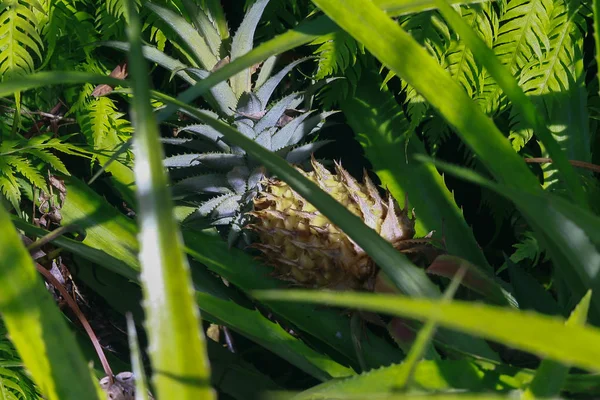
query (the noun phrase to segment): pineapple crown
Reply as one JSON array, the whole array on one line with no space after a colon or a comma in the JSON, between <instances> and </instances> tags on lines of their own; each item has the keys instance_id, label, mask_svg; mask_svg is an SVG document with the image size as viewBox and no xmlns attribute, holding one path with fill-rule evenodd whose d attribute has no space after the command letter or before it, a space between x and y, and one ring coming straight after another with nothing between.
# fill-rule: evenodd
<instances>
[{"instance_id":1,"label":"pineapple crown","mask_svg":"<svg viewBox=\"0 0 600 400\"><path fill-rule=\"evenodd\" d=\"M187 222L200 222L204 225L230 225L229 244L234 244L247 221L246 212L252 208L252 199L258 194L260 182L266 175L259 161L249 158L244 150L234 145L215 129L205 124L193 124L178 129L174 138L164 138L163 143L179 146L186 151L164 159L164 165L172 170L174 198L186 200L198 205L197 211L188 217ZM274 73L277 57L272 56L259 66L253 66L214 86L204 98L215 110L206 112L231 124L241 133L294 164L302 164L316 151L330 141L321 141L306 143L305 139L320 130L329 116L335 112L314 113L301 106L310 104L312 95L321 83L317 83L305 91L289 94L271 104L271 99L277 88L287 74L310 57L293 61ZM182 0L193 25L172 11L150 3L146 5L172 27L186 46L180 46L193 65L186 65L154 49L147 49L147 57L167 68L191 84L206 77L213 71L243 55L251 50L257 25L269 0L257 0L247 11L236 33L232 38L229 54L225 55L230 33L220 31L209 10L201 10L190 0ZM258 76L253 81L253 76L258 69ZM185 132L186 137L179 137L180 132Z\"/></svg>"}]
</instances>

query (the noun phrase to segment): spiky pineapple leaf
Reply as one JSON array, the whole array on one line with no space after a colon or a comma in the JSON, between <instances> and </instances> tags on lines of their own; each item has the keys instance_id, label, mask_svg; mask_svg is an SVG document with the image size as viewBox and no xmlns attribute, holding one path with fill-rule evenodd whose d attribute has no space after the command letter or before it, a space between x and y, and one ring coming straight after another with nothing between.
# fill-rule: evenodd
<instances>
[{"instance_id":1,"label":"spiky pineapple leaf","mask_svg":"<svg viewBox=\"0 0 600 400\"><path fill-rule=\"evenodd\" d=\"M199 8L197 4L190 0L183 0L183 4L189 16L197 30L198 30L206 41L213 55L219 57L221 50L222 40L217 29L211 20L210 9L202 10L204 9Z\"/></svg>"},{"instance_id":2,"label":"spiky pineapple leaf","mask_svg":"<svg viewBox=\"0 0 600 400\"><path fill-rule=\"evenodd\" d=\"M232 40L231 47L231 62L251 51L253 47L254 35L256 28L264 10L270 0L257 0L249 9L246 13L244 18ZM243 93L251 91L251 73L250 69L246 69L231 77L230 83L232 88L238 99Z\"/></svg>"},{"instance_id":3,"label":"spiky pineapple leaf","mask_svg":"<svg viewBox=\"0 0 600 400\"><path fill-rule=\"evenodd\" d=\"M310 59L306 57L292 62L288 64L275 74L267 80L262 85L255 88L255 92L258 99L261 103L264 109L266 109L269 102L273 93L284 77L294 68L298 65Z\"/></svg>"},{"instance_id":4,"label":"spiky pineapple leaf","mask_svg":"<svg viewBox=\"0 0 600 400\"><path fill-rule=\"evenodd\" d=\"M208 168L227 169L243 165L245 163L243 155L228 153L203 153L201 154L182 154L168 157L164 160L163 165L170 168L177 168L199 166L204 166Z\"/></svg>"},{"instance_id":5,"label":"spiky pineapple leaf","mask_svg":"<svg viewBox=\"0 0 600 400\"><path fill-rule=\"evenodd\" d=\"M174 12L168 9L149 2L144 5L149 8L168 24L179 37L187 46L191 52L193 58L197 64L196 66L200 66L207 70L211 70L219 60L218 56L213 53L204 39L196 29L181 16Z\"/></svg>"}]
</instances>

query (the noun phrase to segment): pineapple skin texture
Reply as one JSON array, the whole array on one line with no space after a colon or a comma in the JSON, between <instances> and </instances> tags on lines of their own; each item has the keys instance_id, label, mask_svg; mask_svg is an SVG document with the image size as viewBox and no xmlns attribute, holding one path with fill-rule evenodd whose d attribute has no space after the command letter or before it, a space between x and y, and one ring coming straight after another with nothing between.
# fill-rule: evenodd
<instances>
[{"instance_id":1,"label":"pineapple skin texture","mask_svg":"<svg viewBox=\"0 0 600 400\"><path fill-rule=\"evenodd\" d=\"M258 233L259 241L251 246L262 252L262 259L274 268L274 275L280 279L292 282L298 286L339 290L373 290L378 267L362 248L284 182L273 178L262 181L263 189L254 200L254 222L247 227ZM313 158L312 162L313 172L298 171L314 182L398 249L415 236L414 219L409 218L407 206L402 210L388 191L385 201L365 172L363 184L352 177L339 163L335 163L335 174L331 172Z\"/></svg>"}]
</instances>

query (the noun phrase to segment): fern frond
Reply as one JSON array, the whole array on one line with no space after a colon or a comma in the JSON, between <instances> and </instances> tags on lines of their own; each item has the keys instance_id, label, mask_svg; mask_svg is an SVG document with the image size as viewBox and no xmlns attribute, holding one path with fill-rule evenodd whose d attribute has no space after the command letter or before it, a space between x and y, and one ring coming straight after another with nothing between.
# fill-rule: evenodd
<instances>
[{"instance_id":1,"label":"fern frond","mask_svg":"<svg viewBox=\"0 0 600 400\"><path fill-rule=\"evenodd\" d=\"M511 72L514 76L518 76L522 68L531 61L543 59L544 53L551 50L549 35L550 29L550 16L554 7L552 0L513 0L508 2L506 12L502 15L497 39L494 44L494 52L499 59ZM490 114L499 111L494 107L502 104L502 92L499 86L491 79L484 75L484 88L478 100L484 110Z\"/></svg>"},{"instance_id":2,"label":"fern frond","mask_svg":"<svg viewBox=\"0 0 600 400\"><path fill-rule=\"evenodd\" d=\"M47 192L46 184L43 175L35 168L31 165L30 161L24 158L17 156L13 155L11 156L5 156L6 163L12 167L16 171L22 175L30 182L36 186L43 189Z\"/></svg>"},{"instance_id":3,"label":"fern frond","mask_svg":"<svg viewBox=\"0 0 600 400\"><path fill-rule=\"evenodd\" d=\"M30 52L34 53L41 61L42 58L43 41L40 36L39 28L39 22L31 9L36 5L41 8L38 2L34 0L29 2L14 0L0 3L0 77L3 78L10 75L34 72L35 66L35 62Z\"/></svg>"},{"instance_id":4,"label":"fern frond","mask_svg":"<svg viewBox=\"0 0 600 400\"><path fill-rule=\"evenodd\" d=\"M71 175L67 169L62 161L57 156L50 152L42 149L37 149L25 149L24 152L33 156L39 159L47 164L52 168L65 175Z\"/></svg>"},{"instance_id":5,"label":"fern frond","mask_svg":"<svg viewBox=\"0 0 600 400\"><path fill-rule=\"evenodd\" d=\"M521 72L520 86L537 104L539 109L549 122L557 140L564 143L571 159L589 160L590 143L588 120L587 115L578 119L580 105L586 110L585 102L578 101L579 96L586 96L584 82L585 77L582 64L583 38L586 31L586 23L584 17L578 12L579 6L577 1L556 0L551 17L551 29L549 35L550 49L540 61L532 61ZM519 150L531 139L533 132L524 126L521 115L514 108L511 117L511 140L515 149ZM569 119L569 124L555 120L559 116ZM574 147L576 141L586 142ZM565 115L564 110L568 110L569 115ZM576 108L572 109L574 103Z\"/></svg>"},{"instance_id":6,"label":"fern frond","mask_svg":"<svg viewBox=\"0 0 600 400\"><path fill-rule=\"evenodd\" d=\"M15 176L13 168L6 162L7 161L0 156L0 190L4 195L10 202L15 209L19 210L19 204L21 197L21 193Z\"/></svg>"},{"instance_id":7,"label":"fern frond","mask_svg":"<svg viewBox=\"0 0 600 400\"><path fill-rule=\"evenodd\" d=\"M89 143L96 149L113 149L118 145L122 143L118 137L116 129L114 129L114 116L118 114L116 106L110 97L100 97L89 102L86 108L81 111L78 115L78 121L84 135Z\"/></svg>"},{"instance_id":8,"label":"fern frond","mask_svg":"<svg viewBox=\"0 0 600 400\"><path fill-rule=\"evenodd\" d=\"M548 36L550 24L550 15L553 9L553 4L551 0L513 0L508 3L508 7L501 20L501 26L494 47L495 54L514 75L526 64L536 58L541 60L544 50L550 50L550 42Z\"/></svg>"},{"instance_id":9,"label":"fern frond","mask_svg":"<svg viewBox=\"0 0 600 400\"><path fill-rule=\"evenodd\" d=\"M72 135L55 138L50 134L36 136L30 139L4 140L0 145L0 190L17 210L21 197L22 181L47 191L47 186L44 175L41 171L50 168L70 176L68 171L58 157L50 151L58 151L68 154L80 156L86 155L85 151L79 147L66 142Z\"/></svg>"},{"instance_id":10,"label":"fern frond","mask_svg":"<svg viewBox=\"0 0 600 400\"><path fill-rule=\"evenodd\" d=\"M455 81L465 88L470 97L479 91L481 68L476 62L470 49L460 40L452 40L448 46L448 50L444 54L443 61L443 66L448 70ZM494 20L497 20L497 16L492 6L488 3L480 6L476 5L472 7L456 7L461 11L463 19L484 41L487 45L491 47L495 36Z\"/></svg>"},{"instance_id":11,"label":"fern frond","mask_svg":"<svg viewBox=\"0 0 600 400\"><path fill-rule=\"evenodd\" d=\"M311 44L320 46L312 53L319 56L316 74L314 79L319 80L339 73L343 74L348 67L355 65L357 58L357 54L364 53L364 45L357 43L354 38L344 31L339 31L334 33L322 36L314 40Z\"/></svg>"},{"instance_id":12,"label":"fern frond","mask_svg":"<svg viewBox=\"0 0 600 400\"><path fill-rule=\"evenodd\" d=\"M74 68L77 63L84 60L91 53L91 48L86 46L80 45L92 43L98 40L94 23L94 17L86 11L75 6L71 1L65 0L57 0L52 2L47 18L47 22L44 26L41 33L47 46L46 58L43 67L50 63L54 68L64 70L70 70ZM82 50L69 52L69 57L65 57L65 53L60 53L58 57L54 57L56 50L63 48L79 48Z\"/></svg>"}]
</instances>

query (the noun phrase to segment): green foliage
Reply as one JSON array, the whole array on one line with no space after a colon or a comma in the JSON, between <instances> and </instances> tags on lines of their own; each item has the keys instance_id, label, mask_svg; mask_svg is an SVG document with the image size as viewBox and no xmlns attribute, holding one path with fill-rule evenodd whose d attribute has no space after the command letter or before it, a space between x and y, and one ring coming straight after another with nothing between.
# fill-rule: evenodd
<instances>
[{"instance_id":1,"label":"green foliage","mask_svg":"<svg viewBox=\"0 0 600 400\"><path fill-rule=\"evenodd\" d=\"M55 150L65 154L78 155L84 154L80 148L67 142L68 137L62 138L53 138L51 134L37 136L28 140L22 139L15 140L5 139L0 145L0 189L2 193L11 203L16 210L20 209L19 205L21 198L21 189L23 185L31 185L48 192L45 175L47 169L69 175L68 171L62 161L51 151Z\"/></svg>"},{"instance_id":2,"label":"green foliage","mask_svg":"<svg viewBox=\"0 0 600 400\"><path fill-rule=\"evenodd\" d=\"M19 74L30 73L35 70L36 63L32 53L40 60L42 59L42 50L44 46L40 34L40 23L35 11L44 12L42 5L36 0L27 2L18 0L12 0L10 1L3 1L0 5L0 76L3 80L12 75Z\"/></svg>"},{"instance_id":3,"label":"green foliage","mask_svg":"<svg viewBox=\"0 0 600 400\"><path fill-rule=\"evenodd\" d=\"M0 321L0 391L6 399L25 400L34 400L41 399L39 392L22 366L21 360L14 346L10 341L7 335L6 329Z\"/></svg>"},{"instance_id":4,"label":"green foliage","mask_svg":"<svg viewBox=\"0 0 600 400\"><path fill-rule=\"evenodd\" d=\"M0 82L0 94L22 93L17 102L3 101L0 110L0 188L15 209L14 225L34 237L48 233L28 222L31 205L23 196L34 185L45 190L47 173L65 174L66 199L61 210L63 225L73 224L86 234L55 238L47 250L62 249L61 268L66 267L94 310L117 311L108 328L130 310L141 334L144 307L151 322L142 326L151 339L148 350L140 333L140 346L154 364L147 369L159 398L211 395L207 377L222 396L243 400L269 390L301 391L294 398L374 397L405 398L435 394L451 398L513 396L595 397L600 386L597 354L600 317L597 272L600 267L599 187L596 174L568 166L568 159L598 163L598 83L591 26L600 13L577 0L517 0L464 4L460 1L425 0L414 4L395 0L248 1L243 3L202 0L161 1L139 8L140 21L128 18L123 0L53 1L28 8L36 18L36 50L21 38L15 42L34 62L23 62L16 77ZM187 216L211 217L216 224L245 216L264 170L286 181L366 251L390 279L377 275L377 291L402 292L402 296L288 290L249 249L231 248L220 233ZM289 166L318 150L323 141L302 141L306 132L337 140L325 153L360 171L361 167L375 173L381 185L401 201L406 193L417 218L418 245L448 252L423 271ZM56 309L19 294L0 302L4 319L13 321L10 335L43 394L62 389L74 372L58 367L52 375L39 373L46 364L33 356L60 357L57 346L34 352L53 333L45 318ZM3 285L0 296L34 287L30 261L11 226L12 235L0 234L0 276L27 278L31 284ZM0 392L13 391L15 398L39 398L17 369L6 370L0 359ZM345 313L318 305L279 302L283 299L366 308L395 315L391 319L362 311L350 320ZM464 266L468 266L455 302L437 302L448 281ZM109 80L106 75L127 58L113 49L128 51L132 77L125 81ZM114 160L100 180L87 185L92 171L79 156L91 154L99 165ZM420 360L424 346L412 347L418 320L427 322L419 337L432 338L427 360ZM90 97L96 83L110 83L122 96ZM335 104L343 110L333 118L345 125L317 132ZM141 62L141 41L146 60L161 67L152 69L153 93ZM85 367L69 383L74 390L85 390ZM164 123L160 132L169 152L163 161L154 118ZM129 23L135 24L134 47L122 41ZM525 164L522 157L552 157L553 163ZM131 369L127 353L113 348L124 369ZM131 157L132 119L140 138ZM36 331L15 328L17 318L25 318ZM171 167L172 191L166 190L165 166ZM43 136L24 134L43 121ZM67 104L53 117L46 114L60 101ZM263 295L256 290L283 288L285 293ZM357 315L375 324L356 329ZM0 357L16 358L0 341ZM204 341L201 330L210 324L210 338ZM106 39L112 47L88 45ZM298 67L311 52L317 63L307 62ZM23 333L30 335L32 345L24 346ZM33 26L25 11L17 17ZM171 215L183 222L180 234ZM207 324L198 324L197 306ZM173 210L170 195L182 202ZM359 144L365 157L351 153ZM485 291L492 284L496 298ZM95 295L108 304L97 306ZM15 313L15 304L28 312ZM589 305L590 321L584 325Z\"/></svg>"}]
</instances>

